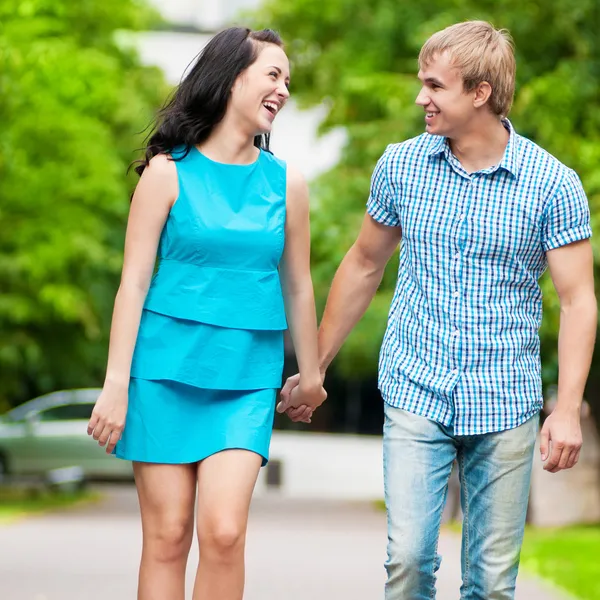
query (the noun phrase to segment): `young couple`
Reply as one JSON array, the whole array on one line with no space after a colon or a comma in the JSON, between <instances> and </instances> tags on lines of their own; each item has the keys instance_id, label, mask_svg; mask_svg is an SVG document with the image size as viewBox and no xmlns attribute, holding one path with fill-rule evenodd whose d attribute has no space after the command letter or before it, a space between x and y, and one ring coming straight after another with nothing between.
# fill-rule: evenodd
<instances>
[{"instance_id":1,"label":"young couple","mask_svg":"<svg viewBox=\"0 0 600 600\"><path fill-rule=\"evenodd\" d=\"M424 600L434 597L439 527L452 463L459 462L464 517L462 600L513 599L542 399L538 329L541 317L539 278L548 266L561 303L558 405L542 426L541 458L552 473L575 465L581 445L580 410L596 329L589 209L578 175L530 141L518 135L507 119L515 86L515 59L508 34L484 22L464 22L434 34L420 51L418 76L423 85L415 103L424 110L425 134L388 147L375 168L363 226L335 276L318 334L309 264L308 188L299 173L267 151L273 120L289 98L289 64L280 39L274 32L231 28L213 37L160 115L141 165L128 223L122 281L116 297L105 383L87 430L108 451L133 462L144 530L138 594L139 600L183 600L185 568L194 531L194 508L201 554L193 600L240 600L243 596L245 534L252 491L261 465L266 464L283 361L283 331L289 326L301 372L285 383L277 410L306 423L327 396L322 386L326 369L375 294L388 260L400 243L400 269L380 358L379 386L385 402L384 461L389 537L386 600ZM160 267L152 278L157 253Z\"/></svg>"}]
</instances>

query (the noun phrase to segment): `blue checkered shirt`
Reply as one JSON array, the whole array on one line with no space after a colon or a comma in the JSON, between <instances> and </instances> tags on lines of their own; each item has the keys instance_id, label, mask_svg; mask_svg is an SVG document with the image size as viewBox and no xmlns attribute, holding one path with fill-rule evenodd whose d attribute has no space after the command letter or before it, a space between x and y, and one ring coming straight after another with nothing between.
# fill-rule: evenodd
<instances>
[{"instance_id":1,"label":"blue checkered shirt","mask_svg":"<svg viewBox=\"0 0 600 600\"><path fill-rule=\"evenodd\" d=\"M509 121L503 121L511 136L500 164L469 175L452 153L446 138L427 134L388 147L374 169L367 211L377 222L402 229L398 280L380 355L379 387L387 403L454 428L454 435L473 435L515 428L537 413L543 405L541 377L539 330L542 314L542 298L538 280L547 267L547 251L591 237L588 202L577 175L533 142L515 133Z\"/></svg>"}]
</instances>

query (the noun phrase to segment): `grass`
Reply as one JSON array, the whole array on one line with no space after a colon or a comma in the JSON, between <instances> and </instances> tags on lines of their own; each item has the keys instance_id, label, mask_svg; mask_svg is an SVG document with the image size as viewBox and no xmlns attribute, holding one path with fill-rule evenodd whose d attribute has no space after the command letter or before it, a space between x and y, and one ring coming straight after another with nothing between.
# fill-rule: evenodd
<instances>
[{"instance_id":1,"label":"grass","mask_svg":"<svg viewBox=\"0 0 600 600\"><path fill-rule=\"evenodd\" d=\"M573 595L583 600L600 600L600 525L594 526L581 526L556 529L545 529L527 528L521 558L521 564L524 570L537 575L564 589Z\"/></svg>"},{"instance_id":2,"label":"grass","mask_svg":"<svg viewBox=\"0 0 600 600\"><path fill-rule=\"evenodd\" d=\"M58 492L40 491L32 492L32 490L7 488L0 488L0 525L5 524L29 515L42 513L53 510L65 509L96 501L101 497L99 493L84 490L75 492Z\"/></svg>"}]
</instances>

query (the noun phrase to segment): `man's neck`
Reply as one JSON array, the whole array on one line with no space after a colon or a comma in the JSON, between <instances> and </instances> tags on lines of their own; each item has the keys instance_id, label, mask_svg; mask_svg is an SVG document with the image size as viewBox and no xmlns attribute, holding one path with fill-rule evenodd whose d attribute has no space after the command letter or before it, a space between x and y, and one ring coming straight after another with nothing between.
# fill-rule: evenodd
<instances>
[{"instance_id":1,"label":"man's neck","mask_svg":"<svg viewBox=\"0 0 600 600\"><path fill-rule=\"evenodd\" d=\"M450 147L453 153L467 172L472 173L495 166L500 163L504 155L509 139L509 133L500 120L495 119L474 126L461 137L449 139Z\"/></svg>"}]
</instances>

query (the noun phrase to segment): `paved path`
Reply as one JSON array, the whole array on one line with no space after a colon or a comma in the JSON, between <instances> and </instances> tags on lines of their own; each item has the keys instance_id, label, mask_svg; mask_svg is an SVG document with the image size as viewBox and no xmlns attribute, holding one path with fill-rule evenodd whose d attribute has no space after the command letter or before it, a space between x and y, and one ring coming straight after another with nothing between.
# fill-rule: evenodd
<instances>
[{"instance_id":1,"label":"paved path","mask_svg":"<svg viewBox=\"0 0 600 600\"><path fill-rule=\"evenodd\" d=\"M384 579L385 516L365 506L334 503L308 504L261 498L253 506L247 549L247 584L245 600L376 600L381 598ZM128 487L110 488L109 496L102 504L65 513L30 518L14 524L0 527L0 600L135 600L136 574L141 536L135 491ZM460 541L451 535L443 535L440 541L440 550L444 558L438 581L438 600L457 600L460 583ZM517 600L560 600L553 592L524 579L519 582ZM191 587L197 551L194 547L189 572L189 582Z\"/></svg>"}]
</instances>

